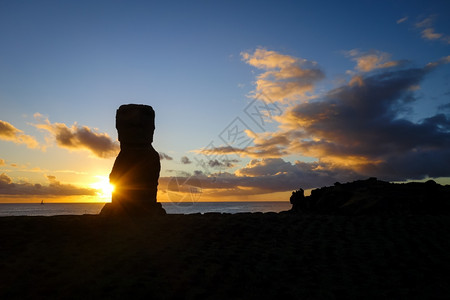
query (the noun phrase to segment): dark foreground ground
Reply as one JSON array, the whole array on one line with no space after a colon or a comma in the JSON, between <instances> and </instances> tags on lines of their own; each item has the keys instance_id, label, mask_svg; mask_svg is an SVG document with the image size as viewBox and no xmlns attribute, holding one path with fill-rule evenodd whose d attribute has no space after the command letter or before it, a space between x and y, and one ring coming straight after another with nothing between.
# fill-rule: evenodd
<instances>
[{"instance_id":1,"label":"dark foreground ground","mask_svg":"<svg viewBox=\"0 0 450 300\"><path fill-rule=\"evenodd\" d=\"M197 215L170 215L149 220L110 219L98 216L12 217L0 218L0 299L53 298L94 298L203 299L265 299L276 298L325 299L344 298L441 299L450 298L450 216L304 216L270 213L226 215L215 214Z\"/></svg>"}]
</instances>

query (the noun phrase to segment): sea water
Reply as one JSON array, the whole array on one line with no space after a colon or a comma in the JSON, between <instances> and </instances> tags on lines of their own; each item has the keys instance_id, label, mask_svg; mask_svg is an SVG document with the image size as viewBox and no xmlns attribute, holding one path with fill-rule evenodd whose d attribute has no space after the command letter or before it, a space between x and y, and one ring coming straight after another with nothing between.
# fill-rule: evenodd
<instances>
[{"instance_id":1,"label":"sea water","mask_svg":"<svg viewBox=\"0 0 450 300\"><path fill-rule=\"evenodd\" d=\"M292 205L288 202L207 202L185 203L181 203L163 202L162 205L168 214L182 214L205 213L211 212L230 213L255 212L277 212L289 210ZM5 216L42 216L67 215L99 214L105 203L47 203L43 204L37 203L0 203L0 217Z\"/></svg>"}]
</instances>

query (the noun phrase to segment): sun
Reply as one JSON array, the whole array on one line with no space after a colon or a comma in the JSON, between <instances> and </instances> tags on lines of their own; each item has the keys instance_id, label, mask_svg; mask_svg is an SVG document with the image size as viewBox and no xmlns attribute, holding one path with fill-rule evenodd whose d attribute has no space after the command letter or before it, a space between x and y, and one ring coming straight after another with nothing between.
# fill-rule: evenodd
<instances>
[{"instance_id":1,"label":"sun","mask_svg":"<svg viewBox=\"0 0 450 300\"><path fill-rule=\"evenodd\" d=\"M96 182L91 184L90 186L95 189L97 190L97 195L98 199L102 202L110 202L111 200L112 193L114 190L114 185L112 185L109 181L109 180L108 176L104 176L98 175L94 177L100 179Z\"/></svg>"}]
</instances>

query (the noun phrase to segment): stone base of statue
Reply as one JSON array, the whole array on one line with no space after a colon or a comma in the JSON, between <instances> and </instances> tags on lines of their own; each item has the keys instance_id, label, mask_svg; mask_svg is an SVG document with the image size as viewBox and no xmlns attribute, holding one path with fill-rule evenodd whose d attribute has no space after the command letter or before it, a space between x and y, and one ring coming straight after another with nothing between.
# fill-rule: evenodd
<instances>
[{"instance_id":1,"label":"stone base of statue","mask_svg":"<svg viewBox=\"0 0 450 300\"><path fill-rule=\"evenodd\" d=\"M131 216L144 216L165 215L166 213L161 204L157 202L157 188L160 170L160 160L159 155L151 144L153 142L154 122L155 115L152 107L145 105L128 104L130 105L123 105L117 110L116 119L116 127L118 131L121 150L115 161L113 168L110 175L110 181L115 187L112 197L112 202L105 205L100 214L103 215L120 215L125 214Z\"/></svg>"},{"instance_id":2,"label":"stone base of statue","mask_svg":"<svg viewBox=\"0 0 450 300\"><path fill-rule=\"evenodd\" d=\"M137 217L158 216L162 216L167 214L160 202L155 203L149 204L144 206L142 205L135 206L121 203L106 203L102 209L100 213L101 216L130 216Z\"/></svg>"}]
</instances>

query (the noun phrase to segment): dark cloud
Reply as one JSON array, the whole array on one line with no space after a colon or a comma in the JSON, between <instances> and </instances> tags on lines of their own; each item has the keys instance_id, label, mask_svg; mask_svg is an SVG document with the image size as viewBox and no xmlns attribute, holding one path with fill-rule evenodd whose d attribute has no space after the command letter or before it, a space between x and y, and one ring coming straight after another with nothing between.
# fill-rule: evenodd
<instances>
[{"instance_id":1,"label":"dark cloud","mask_svg":"<svg viewBox=\"0 0 450 300\"><path fill-rule=\"evenodd\" d=\"M441 177L450 176L450 127L449 103L439 106L440 113L417 122L407 119L407 112L411 110L411 105L416 101L415 92L425 77L437 67L450 61L448 56L420 68L400 68L396 65L366 68L374 71L356 75L347 84L328 92L322 97L292 106L279 119L281 129L276 132L259 133L254 140L254 145L243 149L238 149L231 147L217 147L202 154L235 154L257 158L271 158L249 165L235 172L241 181L243 176L262 177L264 181L269 175L274 181L285 187L291 181L283 175L291 173L290 178L303 181L305 186L319 187L323 182L343 181L347 178L357 178L374 176L386 180L395 180L422 179L426 177ZM298 168L300 164L293 165L278 158L289 155L298 155L315 158L318 163L306 163L302 165L304 177L300 176L292 167ZM326 173L317 177L318 171Z\"/></svg>"},{"instance_id":2,"label":"dark cloud","mask_svg":"<svg viewBox=\"0 0 450 300\"><path fill-rule=\"evenodd\" d=\"M50 196L69 196L84 195L95 196L97 191L97 190L89 188L83 188L77 187L73 185L67 184L63 184L58 181L55 176L48 175L47 178L49 182L49 185L33 184L28 182L24 182L14 183L10 177L3 172L0 176L0 195L24 195L31 196L35 195Z\"/></svg>"},{"instance_id":3,"label":"dark cloud","mask_svg":"<svg viewBox=\"0 0 450 300\"><path fill-rule=\"evenodd\" d=\"M231 195L259 194L292 190L301 187L305 189L329 185L337 181L345 182L374 176L384 180L398 181L422 179L428 177L450 177L450 123L449 104L443 104L437 109L440 113L416 122L409 119L421 82L437 67L450 63L450 55L429 63L422 68L412 67L411 63L404 61L391 61L389 54L377 51L365 52L353 51L349 56L358 63L357 68L360 72L350 71L353 76L349 82L324 94L307 100L300 100L287 107L283 114L275 120L279 122L279 130L275 132L263 132L253 136L253 145L245 148L237 148L229 146L215 147L196 151L208 156L234 154L244 157L256 158L233 174L225 172L202 177L202 182L206 191L218 195ZM283 74L282 66L288 66L290 62L297 62L291 57L270 54L247 56L248 63L257 66L272 66ZM297 157L302 156L306 162L297 161L293 163L281 159L291 155ZM303 91L301 84L295 92L299 97ZM212 159L209 166L217 166L221 163ZM269 73L276 78L276 73ZM258 92L258 85L254 93Z\"/></svg>"},{"instance_id":4,"label":"dark cloud","mask_svg":"<svg viewBox=\"0 0 450 300\"><path fill-rule=\"evenodd\" d=\"M191 164L192 162L187 156L183 156L182 158L181 156L181 163L184 164Z\"/></svg>"},{"instance_id":5,"label":"dark cloud","mask_svg":"<svg viewBox=\"0 0 450 300\"><path fill-rule=\"evenodd\" d=\"M337 166L351 170L365 176L377 176L392 180L420 179L427 177L450 176L450 169L442 167L448 164L450 157L450 119L448 115L438 114L417 123L400 117L414 99L411 87L417 86L432 69L428 66L424 68L414 68L399 70L386 70L365 76L359 76L359 80L331 91L318 101L304 102L285 112L284 123L290 130L280 131L265 139L256 140L254 147L248 147L247 152L256 155L272 148L274 153L281 157L286 153L317 157L321 163L327 163L332 169ZM271 143L274 139L279 143ZM279 139L282 135L286 140Z\"/></svg>"},{"instance_id":6,"label":"dark cloud","mask_svg":"<svg viewBox=\"0 0 450 300\"><path fill-rule=\"evenodd\" d=\"M225 159L221 160L215 159L214 160L210 160L208 161L208 165L213 168L220 167L231 168L235 166L235 162L236 163L240 161L236 159Z\"/></svg>"},{"instance_id":7,"label":"dark cloud","mask_svg":"<svg viewBox=\"0 0 450 300\"><path fill-rule=\"evenodd\" d=\"M176 170L175 170L170 169L165 171L168 173L175 173L175 175L170 177L188 177L193 175L191 173L186 171Z\"/></svg>"},{"instance_id":8,"label":"dark cloud","mask_svg":"<svg viewBox=\"0 0 450 300\"><path fill-rule=\"evenodd\" d=\"M203 171L199 170L194 170L194 174L192 175L197 176L204 176L204 175Z\"/></svg>"},{"instance_id":9,"label":"dark cloud","mask_svg":"<svg viewBox=\"0 0 450 300\"><path fill-rule=\"evenodd\" d=\"M439 111L450 112L450 103L445 104L441 105L438 108ZM448 92L449 97L450 96L450 92Z\"/></svg>"},{"instance_id":10,"label":"dark cloud","mask_svg":"<svg viewBox=\"0 0 450 300\"><path fill-rule=\"evenodd\" d=\"M39 124L34 124L37 128L42 129L50 133L55 138L57 145L63 148L74 150L88 150L96 156L102 158L115 157L119 150L119 144L115 141L106 133L99 133L96 129L92 129L86 126L80 126L76 123L69 127L63 123L51 123L47 118ZM39 119L42 117L38 114L35 115Z\"/></svg>"},{"instance_id":11,"label":"dark cloud","mask_svg":"<svg viewBox=\"0 0 450 300\"><path fill-rule=\"evenodd\" d=\"M162 152L159 152L160 161L161 160L165 159L168 160L172 160L174 159L170 156Z\"/></svg>"},{"instance_id":12,"label":"dark cloud","mask_svg":"<svg viewBox=\"0 0 450 300\"><path fill-rule=\"evenodd\" d=\"M280 158L269 158L265 159L259 160L256 159L252 160L248 163L246 167L240 169L236 172L241 176L248 176L252 177L261 176L272 176L285 173L285 174L294 172L298 169L289 162L287 162Z\"/></svg>"},{"instance_id":13,"label":"dark cloud","mask_svg":"<svg viewBox=\"0 0 450 300\"><path fill-rule=\"evenodd\" d=\"M257 188L262 191L272 192L289 191L301 187L305 189L312 188L319 186L329 185L339 180L344 181L350 181L357 178L357 174L349 170L338 168L333 168L326 163L314 162L306 162L296 161L292 163L279 158L265 158L261 159L255 159L249 162L247 166L235 172L234 177L238 185L240 180L247 182L247 186Z\"/></svg>"},{"instance_id":14,"label":"dark cloud","mask_svg":"<svg viewBox=\"0 0 450 300\"><path fill-rule=\"evenodd\" d=\"M34 137L25 134L20 130L16 128L11 124L5 121L0 120L0 140L12 141L13 142L19 144L23 144L27 145L28 148L38 148L39 144Z\"/></svg>"},{"instance_id":15,"label":"dark cloud","mask_svg":"<svg viewBox=\"0 0 450 300\"><path fill-rule=\"evenodd\" d=\"M269 137L263 138L259 137L258 140L260 143L255 146L249 146L243 149L230 146L222 146L211 148L207 150L195 150L196 152L207 155L228 155L233 154L238 155L242 157L247 157L260 158L265 157L270 158L277 157L281 157L289 154L286 150L280 147L281 143L279 144L273 144L272 140L273 138L277 139L281 138L274 133L273 137ZM288 144L288 140L286 140L286 145ZM285 137L281 137L283 139Z\"/></svg>"},{"instance_id":16,"label":"dark cloud","mask_svg":"<svg viewBox=\"0 0 450 300\"><path fill-rule=\"evenodd\" d=\"M265 194L279 192L291 191L301 187L305 189L312 188L319 186L330 185L339 180L347 182L358 178L358 175L350 170L342 169L332 169L327 164L315 162L307 163L297 161L293 164L277 157L276 159L255 159L248 163L247 166L239 170L233 174L228 172L213 173L208 176L200 171L196 171L193 175L204 192L210 196L224 196ZM160 180L160 185L162 189L166 188L171 178L163 176ZM180 181L187 180L189 176L184 177Z\"/></svg>"},{"instance_id":17,"label":"dark cloud","mask_svg":"<svg viewBox=\"0 0 450 300\"><path fill-rule=\"evenodd\" d=\"M208 161L208 165L211 167L221 167L223 164L216 159L217 160L212 160Z\"/></svg>"}]
</instances>

